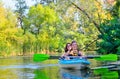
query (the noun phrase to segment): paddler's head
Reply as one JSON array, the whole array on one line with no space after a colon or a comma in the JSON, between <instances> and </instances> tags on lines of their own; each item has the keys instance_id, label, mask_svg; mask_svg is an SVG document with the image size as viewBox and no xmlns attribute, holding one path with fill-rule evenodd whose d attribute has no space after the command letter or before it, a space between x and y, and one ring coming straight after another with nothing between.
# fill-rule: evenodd
<instances>
[{"instance_id":1,"label":"paddler's head","mask_svg":"<svg viewBox=\"0 0 120 79\"><path fill-rule=\"evenodd\" d=\"M71 46L72 44L72 50L78 50L78 46L76 41L72 41Z\"/></svg>"},{"instance_id":2,"label":"paddler's head","mask_svg":"<svg viewBox=\"0 0 120 79\"><path fill-rule=\"evenodd\" d=\"M70 51L71 51L72 48L71 43L67 43L65 47L65 52Z\"/></svg>"}]
</instances>

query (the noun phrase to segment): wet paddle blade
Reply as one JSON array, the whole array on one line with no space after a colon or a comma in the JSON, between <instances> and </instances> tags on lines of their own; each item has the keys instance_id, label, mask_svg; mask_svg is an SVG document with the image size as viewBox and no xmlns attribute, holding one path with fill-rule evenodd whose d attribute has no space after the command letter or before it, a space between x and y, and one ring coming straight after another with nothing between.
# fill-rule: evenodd
<instances>
[{"instance_id":1,"label":"wet paddle blade","mask_svg":"<svg viewBox=\"0 0 120 79\"><path fill-rule=\"evenodd\" d=\"M36 62L40 62L46 60L50 58L50 56L46 54L34 54L33 56L33 60Z\"/></svg>"},{"instance_id":2,"label":"wet paddle blade","mask_svg":"<svg viewBox=\"0 0 120 79\"><path fill-rule=\"evenodd\" d=\"M96 60L103 61L117 61L118 58L116 54L110 54L106 55L99 56L101 57L99 58L95 58Z\"/></svg>"}]
</instances>

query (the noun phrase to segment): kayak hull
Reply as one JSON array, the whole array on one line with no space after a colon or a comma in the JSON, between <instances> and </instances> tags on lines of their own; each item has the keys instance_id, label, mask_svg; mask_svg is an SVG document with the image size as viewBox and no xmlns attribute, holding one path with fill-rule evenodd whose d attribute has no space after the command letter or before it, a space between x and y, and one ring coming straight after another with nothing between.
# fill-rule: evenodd
<instances>
[{"instance_id":1,"label":"kayak hull","mask_svg":"<svg viewBox=\"0 0 120 79\"><path fill-rule=\"evenodd\" d=\"M84 59L72 59L68 60L59 60L59 65L61 68L70 69L81 69L88 68L90 63L88 60Z\"/></svg>"},{"instance_id":2,"label":"kayak hull","mask_svg":"<svg viewBox=\"0 0 120 79\"><path fill-rule=\"evenodd\" d=\"M64 64L60 64L58 65L62 68L69 69L84 69L90 67L88 65L80 64L68 64L70 65L66 64L68 65Z\"/></svg>"}]
</instances>

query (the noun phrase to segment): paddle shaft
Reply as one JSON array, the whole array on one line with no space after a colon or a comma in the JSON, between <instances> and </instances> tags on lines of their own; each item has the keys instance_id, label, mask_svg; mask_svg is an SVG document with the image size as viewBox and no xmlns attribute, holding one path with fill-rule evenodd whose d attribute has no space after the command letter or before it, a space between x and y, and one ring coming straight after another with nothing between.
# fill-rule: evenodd
<instances>
[{"instance_id":1,"label":"paddle shaft","mask_svg":"<svg viewBox=\"0 0 120 79\"><path fill-rule=\"evenodd\" d=\"M58 59L62 56L50 56L49 59Z\"/></svg>"},{"instance_id":2,"label":"paddle shaft","mask_svg":"<svg viewBox=\"0 0 120 79\"><path fill-rule=\"evenodd\" d=\"M96 58L100 58L100 55L87 55L89 56L85 56L85 58L91 59ZM49 59L58 59L62 56L50 56ZM76 56L72 56L75 57L76 57ZM77 57L78 57L79 56L77 56Z\"/></svg>"}]
</instances>

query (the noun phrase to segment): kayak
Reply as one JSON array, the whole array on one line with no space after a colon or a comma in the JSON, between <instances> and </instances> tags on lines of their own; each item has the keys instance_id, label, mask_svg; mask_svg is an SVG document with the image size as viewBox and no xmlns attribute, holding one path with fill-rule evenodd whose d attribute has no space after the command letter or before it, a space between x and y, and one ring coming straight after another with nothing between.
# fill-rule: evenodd
<instances>
[{"instance_id":1,"label":"kayak","mask_svg":"<svg viewBox=\"0 0 120 79\"><path fill-rule=\"evenodd\" d=\"M59 59L58 63L59 61L59 65L61 68L72 69L80 69L89 68L87 67L91 64L90 63L87 59L83 58L73 58L71 59Z\"/></svg>"}]
</instances>

